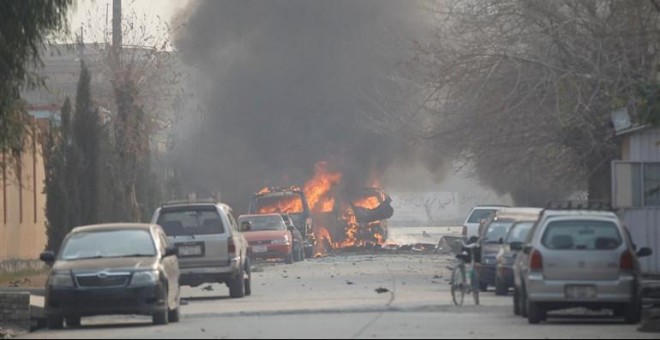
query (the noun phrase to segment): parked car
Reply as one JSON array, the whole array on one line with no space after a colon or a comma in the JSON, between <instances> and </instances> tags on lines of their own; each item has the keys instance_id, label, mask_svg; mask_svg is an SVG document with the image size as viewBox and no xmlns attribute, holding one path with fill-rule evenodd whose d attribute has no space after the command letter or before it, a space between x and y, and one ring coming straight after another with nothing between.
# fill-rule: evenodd
<instances>
[{"instance_id":1,"label":"parked car","mask_svg":"<svg viewBox=\"0 0 660 340\"><path fill-rule=\"evenodd\" d=\"M532 325L546 320L548 311L575 307L583 307L596 310L601 309L612 309L615 316L622 316L627 323L636 323L640 321L641 307L641 278L638 257L648 256L652 253L648 247L635 252L632 242L617 215L611 211L598 211L588 206L575 209L570 206L543 210L541 216L528 235L526 243L516 257L514 265L514 311L526 316Z\"/></svg>"},{"instance_id":2,"label":"parked car","mask_svg":"<svg viewBox=\"0 0 660 340\"><path fill-rule=\"evenodd\" d=\"M293 250L294 254L293 261L303 261L305 258L304 239L300 231L296 228L294 223L292 219L289 214L281 214L282 217L288 230L291 232L293 241Z\"/></svg>"},{"instance_id":3,"label":"parked car","mask_svg":"<svg viewBox=\"0 0 660 340\"><path fill-rule=\"evenodd\" d=\"M259 258L281 258L288 264L293 263L296 258L301 259L303 250L302 245L302 237L295 227L287 227L281 214L254 214L239 216L238 222L243 233L249 244L249 256L254 259Z\"/></svg>"},{"instance_id":4,"label":"parked car","mask_svg":"<svg viewBox=\"0 0 660 340\"><path fill-rule=\"evenodd\" d=\"M512 249L512 243L514 248L519 249L525 240L535 221L531 220L529 221L518 221L512 225L503 241L500 245L500 249L496 257L496 264L495 291L496 295L507 295L509 288L514 286L513 275L513 264L518 251Z\"/></svg>"},{"instance_id":5,"label":"parked car","mask_svg":"<svg viewBox=\"0 0 660 340\"><path fill-rule=\"evenodd\" d=\"M290 216L295 226L303 237L303 245L305 257L311 258L313 255L313 251L315 243L314 226L313 216L306 197L302 188L296 187L287 188L269 187L253 195L248 208L248 214L286 213Z\"/></svg>"},{"instance_id":6,"label":"parked car","mask_svg":"<svg viewBox=\"0 0 660 340\"><path fill-rule=\"evenodd\" d=\"M223 283L228 286L231 298L239 298L251 294L251 271L249 259L247 255L248 244L243 235L238 229L238 225L234 217L231 207L225 204L213 201L206 202L197 201L195 202L173 202L157 208L152 217L152 223L162 226L171 244L176 247L181 269L181 284L194 287L206 283Z\"/></svg>"},{"instance_id":7,"label":"parked car","mask_svg":"<svg viewBox=\"0 0 660 340\"><path fill-rule=\"evenodd\" d=\"M522 220L536 220L542 210L541 208L525 207L515 207L513 208L502 208L494 212L483 224L479 231L480 250L477 254L477 261L474 266L479 278L479 283L481 291L486 291L489 286L496 286L496 281L497 255L500 249L500 245L503 241L512 225L516 222ZM500 290L495 293L502 296L507 293L500 285Z\"/></svg>"},{"instance_id":8,"label":"parked car","mask_svg":"<svg viewBox=\"0 0 660 340\"><path fill-rule=\"evenodd\" d=\"M479 232L480 222L484 221L494 213L499 210L508 206L500 205L478 205L473 207L467 217L463 224L462 235L466 240L474 236L479 237Z\"/></svg>"},{"instance_id":9,"label":"parked car","mask_svg":"<svg viewBox=\"0 0 660 340\"><path fill-rule=\"evenodd\" d=\"M114 314L136 314L152 316L154 325L180 321L180 310L179 267L175 249L168 246L167 238L160 226L149 224L133 224L118 223L75 227L65 238L58 254L48 251L41 254L40 259L52 267L46 286L44 311L50 329L61 329L65 320L68 327L80 326L81 317Z\"/></svg>"}]
</instances>

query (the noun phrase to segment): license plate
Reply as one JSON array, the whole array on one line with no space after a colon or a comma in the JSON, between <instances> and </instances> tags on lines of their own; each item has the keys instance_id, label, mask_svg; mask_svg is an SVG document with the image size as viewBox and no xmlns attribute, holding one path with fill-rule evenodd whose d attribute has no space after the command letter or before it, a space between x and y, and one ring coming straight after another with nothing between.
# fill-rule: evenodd
<instances>
[{"instance_id":1,"label":"license plate","mask_svg":"<svg viewBox=\"0 0 660 340\"><path fill-rule=\"evenodd\" d=\"M195 246L181 246L178 248L178 252L179 256L201 256L202 254L202 248L199 244Z\"/></svg>"},{"instance_id":2,"label":"license plate","mask_svg":"<svg viewBox=\"0 0 660 340\"><path fill-rule=\"evenodd\" d=\"M254 245L256 246L252 246L252 252L255 253L264 253L268 251L268 249L266 245Z\"/></svg>"},{"instance_id":3,"label":"license plate","mask_svg":"<svg viewBox=\"0 0 660 340\"><path fill-rule=\"evenodd\" d=\"M567 298L574 299L592 299L597 297L597 292L595 286L580 286L570 285L565 287L565 294Z\"/></svg>"}]
</instances>

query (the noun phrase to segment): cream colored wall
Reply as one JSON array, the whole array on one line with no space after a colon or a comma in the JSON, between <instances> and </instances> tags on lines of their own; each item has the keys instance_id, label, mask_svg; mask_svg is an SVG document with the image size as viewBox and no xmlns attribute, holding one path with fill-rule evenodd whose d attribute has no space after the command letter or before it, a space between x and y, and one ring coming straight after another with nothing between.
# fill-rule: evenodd
<instances>
[{"instance_id":1,"label":"cream colored wall","mask_svg":"<svg viewBox=\"0 0 660 340\"><path fill-rule=\"evenodd\" d=\"M11 162L6 166L4 171L0 170L0 261L10 259L38 259L39 255L44 249L47 242L45 224L45 198L44 189L45 171L41 146L37 137L33 135L27 138L24 150L19 160L22 167L22 180L17 179L17 162Z\"/></svg>"}]
</instances>

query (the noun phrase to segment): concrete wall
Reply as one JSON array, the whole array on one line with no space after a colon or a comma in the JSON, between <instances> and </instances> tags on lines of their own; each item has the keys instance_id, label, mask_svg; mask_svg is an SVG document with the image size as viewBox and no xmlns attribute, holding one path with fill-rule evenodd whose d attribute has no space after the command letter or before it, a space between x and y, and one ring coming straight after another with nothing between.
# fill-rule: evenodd
<instances>
[{"instance_id":1,"label":"concrete wall","mask_svg":"<svg viewBox=\"0 0 660 340\"><path fill-rule=\"evenodd\" d=\"M44 190L45 170L38 130L35 122L32 129L33 133L26 139L24 149L18 158L11 158L10 154L0 155L4 161L0 169L0 261L11 259L38 259L40 253L44 250L46 243L45 202L46 202Z\"/></svg>"}]
</instances>

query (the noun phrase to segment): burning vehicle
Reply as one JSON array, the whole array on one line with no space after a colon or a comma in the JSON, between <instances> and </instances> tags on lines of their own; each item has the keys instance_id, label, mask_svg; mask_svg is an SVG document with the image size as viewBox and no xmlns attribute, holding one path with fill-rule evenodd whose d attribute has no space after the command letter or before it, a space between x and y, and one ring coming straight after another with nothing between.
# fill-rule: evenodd
<instances>
[{"instance_id":1,"label":"burning vehicle","mask_svg":"<svg viewBox=\"0 0 660 340\"><path fill-rule=\"evenodd\" d=\"M282 188L272 187L270 188L265 188L254 195L249 207L249 214L269 214L273 213L288 214L294 225L303 237L303 245L306 257L313 256L314 237L313 228L313 221L311 211L304 193L300 187Z\"/></svg>"},{"instance_id":2,"label":"burning vehicle","mask_svg":"<svg viewBox=\"0 0 660 340\"><path fill-rule=\"evenodd\" d=\"M305 249L307 257L325 255L328 249L336 249L357 247L362 248L382 246L387 238L387 219L393 215L390 196L380 189L373 187L365 187L353 191L341 186L342 173L328 171L327 162L318 162L314 176L302 187L279 188L275 187L266 187L254 195L248 209L251 214L288 213L305 239Z\"/></svg>"}]
</instances>

